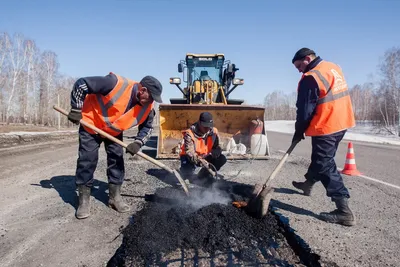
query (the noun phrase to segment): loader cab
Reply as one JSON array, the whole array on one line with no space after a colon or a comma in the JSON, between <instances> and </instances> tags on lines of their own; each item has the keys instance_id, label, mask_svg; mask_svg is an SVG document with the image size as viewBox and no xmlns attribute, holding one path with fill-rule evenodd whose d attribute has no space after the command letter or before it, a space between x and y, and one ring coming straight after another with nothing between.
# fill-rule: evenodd
<instances>
[{"instance_id":1,"label":"loader cab","mask_svg":"<svg viewBox=\"0 0 400 267\"><path fill-rule=\"evenodd\" d=\"M233 100L229 99L229 94L238 86L243 84L243 79L235 79L234 74L238 69L229 60L225 60L224 54L194 54L188 53L185 59L178 64L178 72L182 73L183 81L186 85L183 89L179 86L181 82L180 78L171 78L170 83L176 85L182 93L183 98L178 98L170 99L171 104L214 104L218 103L235 104L242 104L244 100ZM230 88L233 83L234 87Z\"/></svg>"},{"instance_id":2,"label":"loader cab","mask_svg":"<svg viewBox=\"0 0 400 267\"><path fill-rule=\"evenodd\" d=\"M186 68L187 70L185 74L187 75L186 79L185 79L187 83L193 85L194 81L213 80L219 85L222 83L222 73L224 61L224 56L204 57L195 57L187 54L186 61Z\"/></svg>"}]
</instances>

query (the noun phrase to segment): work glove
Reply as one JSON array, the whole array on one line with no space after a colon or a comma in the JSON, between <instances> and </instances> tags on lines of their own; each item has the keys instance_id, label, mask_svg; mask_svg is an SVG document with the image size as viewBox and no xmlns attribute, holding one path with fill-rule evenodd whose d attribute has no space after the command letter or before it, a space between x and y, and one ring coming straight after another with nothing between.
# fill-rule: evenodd
<instances>
[{"instance_id":1,"label":"work glove","mask_svg":"<svg viewBox=\"0 0 400 267\"><path fill-rule=\"evenodd\" d=\"M217 147L217 148L212 149L211 154L212 158L216 159L216 158L220 157L220 156L222 152L222 151L221 147Z\"/></svg>"},{"instance_id":2,"label":"work glove","mask_svg":"<svg viewBox=\"0 0 400 267\"><path fill-rule=\"evenodd\" d=\"M297 143L304 139L305 139L304 134L305 133L300 133L296 131L295 132L292 139L292 143Z\"/></svg>"},{"instance_id":3,"label":"work glove","mask_svg":"<svg viewBox=\"0 0 400 267\"><path fill-rule=\"evenodd\" d=\"M201 167L209 167L209 162L208 162L204 159L203 158L199 158L198 163L199 163L198 166Z\"/></svg>"},{"instance_id":4,"label":"work glove","mask_svg":"<svg viewBox=\"0 0 400 267\"><path fill-rule=\"evenodd\" d=\"M188 155L190 160L192 164L196 165L197 167L201 166L200 163L200 157L196 154L192 154L194 155Z\"/></svg>"},{"instance_id":5,"label":"work glove","mask_svg":"<svg viewBox=\"0 0 400 267\"><path fill-rule=\"evenodd\" d=\"M142 146L142 142L139 140L135 140L135 141L129 144L126 149L126 153L130 153L131 155L135 155L140 150Z\"/></svg>"},{"instance_id":6,"label":"work glove","mask_svg":"<svg viewBox=\"0 0 400 267\"><path fill-rule=\"evenodd\" d=\"M82 114L80 109L71 109L68 115L68 120L75 124L79 124L79 123L82 118Z\"/></svg>"}]
</instances>

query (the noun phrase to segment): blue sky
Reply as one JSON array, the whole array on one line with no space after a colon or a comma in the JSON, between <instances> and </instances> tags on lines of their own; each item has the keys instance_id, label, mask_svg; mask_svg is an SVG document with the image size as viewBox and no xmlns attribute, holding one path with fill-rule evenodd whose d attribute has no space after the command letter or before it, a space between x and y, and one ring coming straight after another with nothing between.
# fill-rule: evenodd
<instances>
[{"instance_id":1,"label":"blue sky","mask_svg":"<svg viewBox=\"0 0 400 267\"><path fill-rule=\"evenodd\" d=\"M82 76L105 75L111 71L138 81L145 75L153 75L161 81L164 87L163 96L165 103L172 97L180 97L180 91L174 86L169 84L169 77L178 76L177 65L187 52L196 53L222 53L240 68L235 76L244 78L245 84L234 91L230 97L245 99L248 104L261 104L266 94L275 90L295 92L300 75L290 62L295 52L302 47L311 47L324 59L338 63L343 69L349 85L366 82L370 74L377 74L377 65L387 49L400 46L400 1L395 0L321 1L266 1L212 0L191 1L187 0L124 0L70 1L17 0L2 2L0 12L0 31L11 33L22 33L25 37L34 39L41 50L51 50L57 53L61 72L76 77Z\"/></svg>"}]
</instances>

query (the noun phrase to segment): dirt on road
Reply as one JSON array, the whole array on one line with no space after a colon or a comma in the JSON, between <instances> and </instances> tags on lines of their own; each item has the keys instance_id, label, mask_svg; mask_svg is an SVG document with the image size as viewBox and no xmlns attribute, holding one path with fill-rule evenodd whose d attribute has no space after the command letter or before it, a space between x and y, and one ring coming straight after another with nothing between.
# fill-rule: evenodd
<instances>
[{"instance_id":1,"label":"dirt on road","mask_svg":"<svg viewBox=\"0 0 400 267\"><path fill-rule=\"evenodd\" d=\"M152 251L159 248L153 241L159 240L159 244L175 235L172 227L162 228L159 220L164 220L164 226L172 224L180 230L186 229L185 235L179 240L173 238L172 255L180 250L182 240L192 237L194 239L181 248L188 249L184 261L195 262L199 257L210 263L216 256L215 263L244 262L274 262L280 266L304 266L286 239L283 226L278 226L278 218L271 214L263 222L258 222L231 205L227 194L222 204L222 188L216 189L218 193L203 192L202 197L197 196L196 201L192 198L192 205L167 206L164 204L146 200L146 196L152 195L160 198L166 191L169 198L173 195L184 195L173 176L141 159L126 156L126 178L123 188L123 196L132 208L132 212L121 214L107 207L108 191L106 176L106 157L102 146L91 200L91 216L84 220L77 220L74 215L77 204L77 196L74 180L74 175L77 153L77 145L75 140L67 142L55 144L44 144L37 147L19 148L0 151L2 166L0 205L1 210L0 231L1 238L0 260L1 266L108 266L112 266L112 258L127 238L134 242L128 242L127 252L141 247L141 242L146 241L152 255L163 251ZM232 249L232 256L215 255L221 251L225 253L228 248ZM177 161L166 161L169 166L177 168ZM182 220L187 220L192 224L178 225ZM172 213L178 215L172 218L164 215ZM153 239L146 236L151 230ZM162 216L154 218L148 214ZM147 227L151 221L153 228ZM201 252L209 255L199 256ZM199 226L203 226L201 235ZM199 266L209 266L203 263ZM216 234L211 238L210 233ZM231 239L226 238L231 234ZM230 239L231 246L227 243Z\"/></svg>"},{"instance_id":2,"label":"dirt on road","mask_svg":"<svg viewBox=\"0 0 400 267\"><path fill-rule=\"evenodd\" d=\"M171 192L183 192L176 188L178 182L157 167L143 160L126 155L126 176L122 191L124 199L132 208L131 213L121 214L107 207L108 191L106 172L106 156L102 144L91 200L91 216L84 220L77 220L74 215L77 204L77 196L74 180L77 155L77 140L60 143L49 143L45 145L0 149L0 266L81 266L105 266L128 239L132 248L145 238L132 233L146 233L145 224L157 214L160 221L150 221L157 227L151 240L157 240L161 230L168 237L170 228L161 222L175 222L184 219L189 223L182 227L182 235L177 235L177 242L188 239L186 233L198 228L198 236L206 235L204 229L219 229L218 233L235 229L235 223L229 224L230 217L237 217L236 211L220 207L221 203L196 208L197 216L191 217L194 213L185 213L173 206L148 201L146 195L158 195L167 192L168 197L174 196ZM300 194L290 186L291 180L300 180L307 167L307 159L292 155L275 181L275 192L271 204L273 212L286 218L297 234L310 248L309 255L319 256L320 266L398 266L396 249L400 244L398 219L400 212L398 192L354 178L345 180L352 194L351 206L357 217L357 226L350 227L328 224L319 220L317 214L322 211L330 211L335 207L326 197L321 184L317 186L310 198ZM226 181L241 184L254 184L270 173L280 159L280 153L273 149L274 156L268 161L229 161L221 171ZM168 266L182 266L182 262L190 265L207 258L203 266L211 266L210 257L216 265L229 266L228 261L240 260L239 254L222 253L215 256L206 248L213 247L221 250L217 234L209 242L198 246L201 250L186 249L180 255L177 243L173 243L170 258L176 257L177 261L169 262ZM267 245L262 247L278 253L274 259L278 267L298 262L299 255L294 255L286 242L278 232L272 232L267 229L263 237L272 236L280 246L271 250ZM164 160L164 164L174 168L179 168L179 162ZM242 255L254 255L256 250L243 250ZM154 252L159 263L166 254ZM211 219L219 216L223 224L219 225ZM269 217L271 223L277 223L277 217ZM189 244L198 244L199 240L192 240ZM249 242L257 240L254 233ZM255 229L243 227L244 232ZM200 218L211 218L203 222ZM264 250L258 249L259 256ZM242 227L249 222L243 221ZM261 256L260 261L268 258ZM226 229L222 225L230 225Z\"/></svg>"}]
</instances>

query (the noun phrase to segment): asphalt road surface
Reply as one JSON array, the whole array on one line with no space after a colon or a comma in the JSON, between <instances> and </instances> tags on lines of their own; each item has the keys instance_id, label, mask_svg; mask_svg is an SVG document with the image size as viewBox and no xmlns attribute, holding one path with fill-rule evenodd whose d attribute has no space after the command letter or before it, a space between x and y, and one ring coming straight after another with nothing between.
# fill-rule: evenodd
<instances>
[{"instance_id":1,"label":"asphalt road surface","mask_svg":"<svg viewBox=\"0 0 400 267\"><path fill-rule=\"evenodd\" d=\"M136 160L126 155L126 181L123 187L124 198L132 207L132 213L120 214L107 207L106 159L103 145L95 177L97 181L92 193L92 212L90 218L83 220L75 219L76 196L74 178L77 154L77 141L72 140L28 147L0 150L0 266L104 266L121 243L122 236L118 236L120 230L128 224L130 216L142 208L144 194L151 194L158 188L169 186L170 181L156 173L157 167L142 160ZM334 204L326 197L324 188L318 183L311 197L303 196L290 185L292 180L302 181L309 162L311 148L309 138L300 142L274 181L275 191L271 205L278 212L289 219L290 225L312 250L326 260L336 262L338 266L399 266L398 248L400 247L400 169L398 165L400 161L400 149L394 146L374 145L358 142L354 144L357 167L365 177L343 176L351 194L350 206L356 215L357 225L353 227L346 227L322 222L317 216L320 212L334 210ZM269 132L268 137L272 155L271 160L239 161L230 161L220 172L226 179L237 182L253 184L266 178L273 170L290 143L291 135ZM343 167L347 149L347 142L343 141L337 154L338 167ZM178 167L177 161L163 161L167 166Z\"/></svg>"},{"instance_id":2,"label":"asphalt road surface","mask_svg":"<svg viewBox=\"0 0 400 267\"><path fill-rule=\"evenodd\" d=\"M286 165L275 180L276 192L276 205L281 212L290 219L291 226L304 238L315 251L324 257L334 259L341 266L400 266L400 262L397 252L400 245L400 169L399 165L400 159L400 146L371 144L372 143L353 142L357 167L363 176L343 176L345 183L351 193L350 206L357 218L357 225L353 227L347 227L322 223L316 218L318 213L334 209L334 204L326 197L323 185L319 182L311 197L300 195L291 184L291 180L304 181L303 176L310 161L311 151L311 140L307 137L295 148ZM293 135L279 133L269 132L270 145L273 151L286 151ZM346 156L348 141L342 141L336 155L337 168L343 168Z\"/></svg>"},{"instance_id":3,"label":"asphalt road surface","mask_svg":"<svg viewBox=\"0 0 400 267\"><path fill-rule=\"evenodd\" d=\"M354 150L357 167L362 174L362 175L377 179L383 182L390 183L399 187L400 187L400 166L398 165L400 162L400 146L392 145L385 145L363 142L352 142ZM272 132L268 132L268 137L270 141L270 148L277 150L286 151L290 144L292 135L288 134ZM307 138L299 143L292 154L298 156L310 159L311 155L311 139L307 137ZM336 157L336 162L339 169L344 167L349 140L343 140L340 144Z\"/></svg>"}]
</instances>

